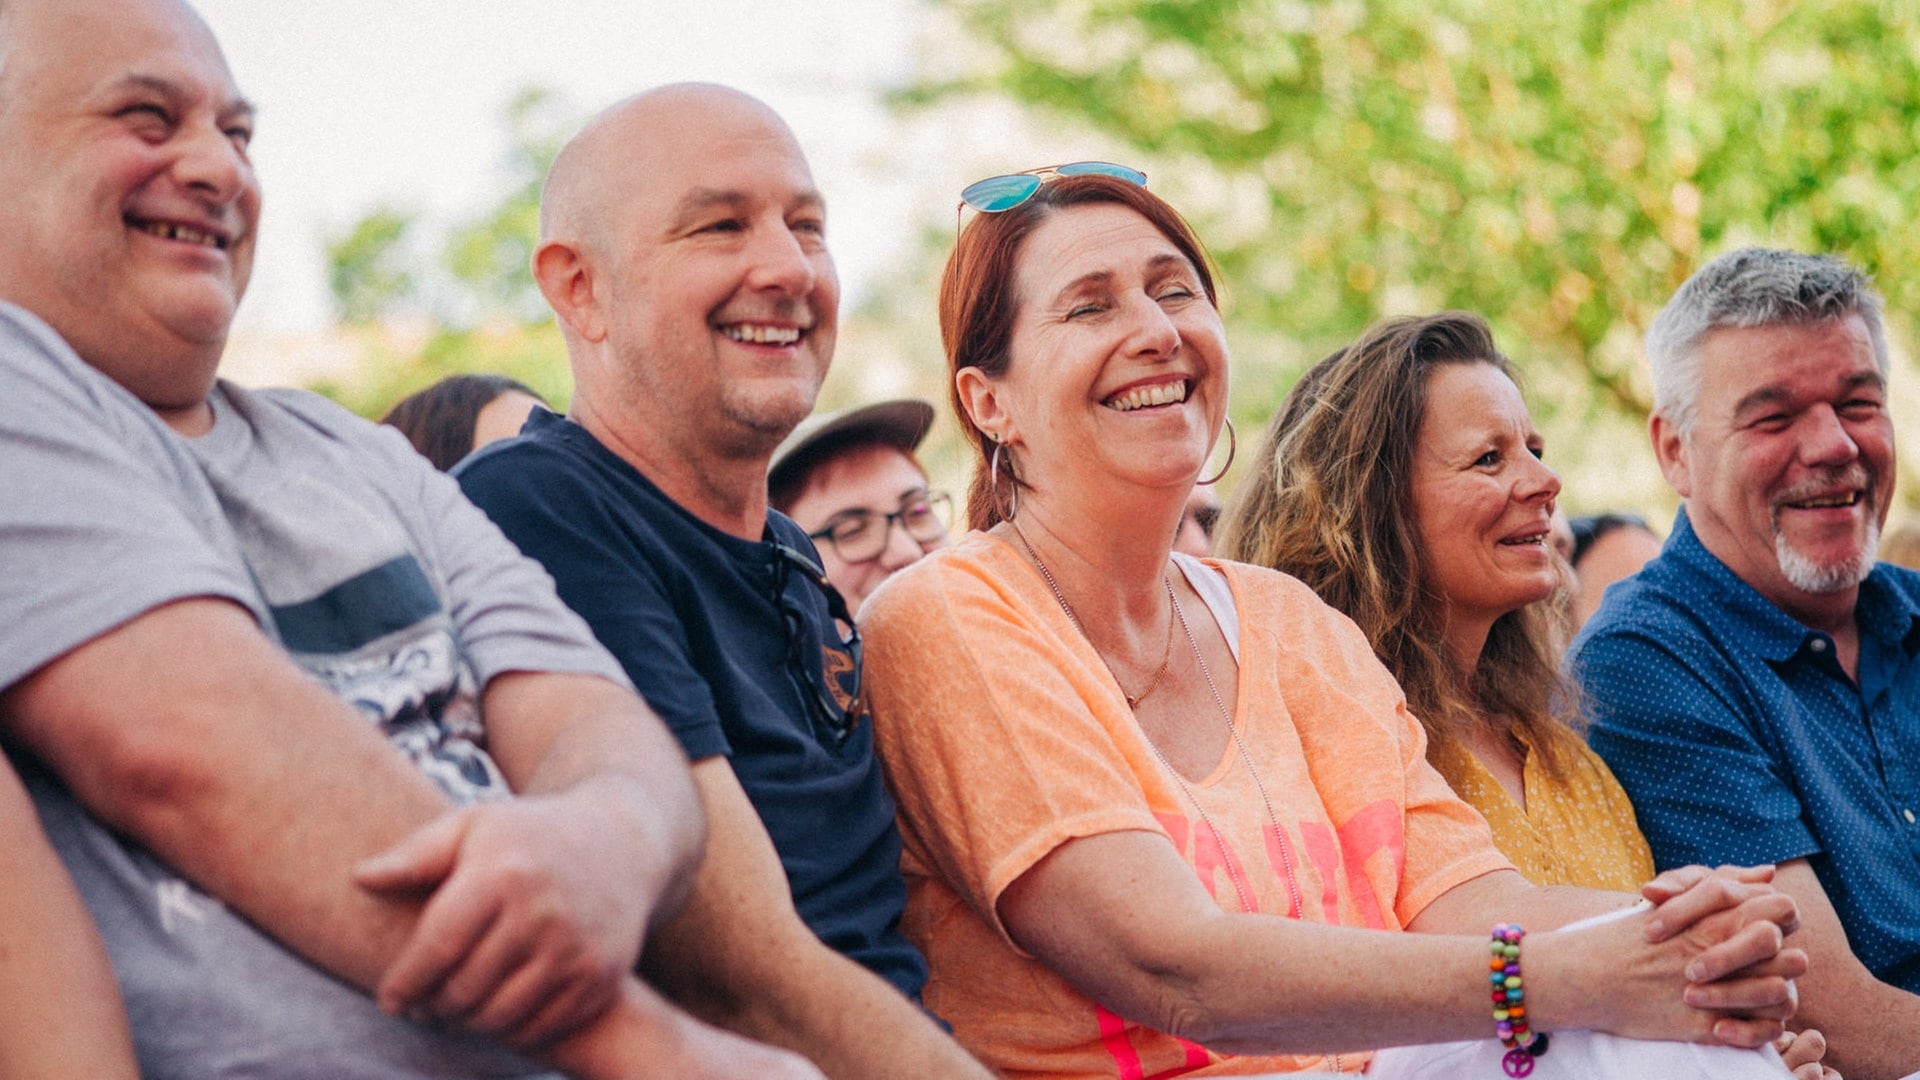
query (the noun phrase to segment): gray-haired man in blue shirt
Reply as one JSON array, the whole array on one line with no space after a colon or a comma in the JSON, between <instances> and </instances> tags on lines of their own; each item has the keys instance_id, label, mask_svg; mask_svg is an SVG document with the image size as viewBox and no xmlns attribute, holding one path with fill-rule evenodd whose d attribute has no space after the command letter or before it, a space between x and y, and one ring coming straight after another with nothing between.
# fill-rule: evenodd
<instances>
[{"instance_id":1,"label":"gray-haired man in blue shirt","mask_svg":"<svg viewBox=\"0 0 1920 1080\"><path fill-rule=\"evenodd\" d=\"M1630 793L1659 865L1778 862L1777 885L1795 896L1803 914L1800 944L1812 958L1799 1019L1827 1033L1831 1063L1851 1077L1903 1076L1920 1067L1920 679L1920 574L1875 562L1876 542L1891 500L1896 465L1880 301L1861 274L1837 259L1748 248L1716 259L1685 283L1648 331L1647 348L1656 391L1651 432L1660 467L1684 503L1667 546L1639 575L1613 588L1575 643L1571 662L1593 706L1592 740Z\"/></svg>"}]
</instances>

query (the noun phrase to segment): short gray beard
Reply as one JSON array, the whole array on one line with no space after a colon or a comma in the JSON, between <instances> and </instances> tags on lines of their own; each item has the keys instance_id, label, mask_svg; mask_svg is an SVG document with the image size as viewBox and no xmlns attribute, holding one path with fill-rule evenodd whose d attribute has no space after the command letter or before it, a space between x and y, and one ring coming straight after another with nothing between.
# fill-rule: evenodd
<instances>
[{"instance_id":1,"label":"short gray beard","mask_svg":"<svg viewBox=\"0 0 1920 1080\"><path fill-rule=\"evenodd\" d=\"M1809 594L1826 595L1856 587L1866 579L1876 563L1880 534L1880 524L1870 516L1863 546L1854 557L1839 563L1824 565L1816 562L1794 549L1776 525L1774 535L1776 557L1783 575L1791 585Z\"/></svg>"}]
</instances>

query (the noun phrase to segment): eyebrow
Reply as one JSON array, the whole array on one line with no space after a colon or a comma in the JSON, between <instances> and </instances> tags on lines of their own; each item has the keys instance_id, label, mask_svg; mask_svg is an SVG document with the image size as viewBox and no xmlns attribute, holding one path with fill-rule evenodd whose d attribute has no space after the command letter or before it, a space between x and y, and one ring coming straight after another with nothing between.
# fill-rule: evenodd
<instances>
[{"instance_id":1,"label":"eyebrow","mask_svg":"<svg viewBox=\"0 0 1920 1080\"><path fill-rule=\"evenodd\" d=\"M174 80L156 75L136 72L124 76L109 87L111 92L122 92L130 87L149 90L177 101L195 96L190 90ZM221 104L217 111L223 119L253 119L256 115L256 108L252 102L243 97L236 97Z\"/></svg>"},{"instance_id":2,"label":"eyebrow","mask_svg":"<svg viewBox=\"0 0 1920 1080\"><path fill-rule=\"evenodd\" d=\"M1115 277L1114 271L1102 269L1090 272L1065 284L1055 295L1056 302L1091 285L1106 285ZM1167 252L1153 257L1146 263L1149 276L1162 271L1169 265L1192 273L1192 262L1179 253Z\"/></svg>"},{"instance_id":3,"label":"eyebrow","mask_svg":"<svg viewBox=\"0 0 1920 1080\"><path fill-rule=\"evenodd\" d=\"M1782 404L1791 401L1791 395L1786 388L1779 386L1766 386L1751 392L1740 399L1733 408L1730 415L1736 418L1761 406ZM1846 379L1843 389L1849 393L1866 386L1879 390L1885 390L1885 379L1877 372L1863 372Z\"/></svg>"},{"instance_id":4,"label":"eyebrow","mask_svg":"<svg viewBox=\"0 0 1920 1080\"><path fill-rule=\"evenodd\" d=\"M671 227L676 230L686 226L703 213L718 208L736 209L749 203L751 199L746 193L737 190L699 187L686 194L676 205ZM807 189L800 192L788 209L824 209L824 199L817 190Z\"/></svg>"}]
</instances>

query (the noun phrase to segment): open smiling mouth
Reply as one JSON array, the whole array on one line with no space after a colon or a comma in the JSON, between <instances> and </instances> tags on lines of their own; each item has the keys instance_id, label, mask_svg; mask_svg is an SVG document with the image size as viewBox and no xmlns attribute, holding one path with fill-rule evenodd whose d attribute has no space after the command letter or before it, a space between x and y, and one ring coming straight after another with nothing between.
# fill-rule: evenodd
<instances>
[{"instance_id":1,"label":"open smiling mouth","mask_svg":"<svg viewBox=\"0 0 1920 1080\"><path fill-rule=\"evenodd\" d=\"M1851 507L1859 503L1863 496L1863 492L1857 490L1844 493L1780 503L1782 508L1805 510L1825 509Z\"/></svg>"},{"instance_id":2,"label":"open smiling mouth","mask_svg":"<svg viewBox=\"0 0 1920 1080\"><path fill-rule=\"evenodd\" d=\"M1181 403L1186 400L1189 390L1189 383L1186 379L1174 382L1133 388L1114 395L1102 403L1105 407L1118 411L1127 412L1145 408Z\"/></svg>"},{"instance_id":3,"label":"open smiling mouth","mask_svg":"<svg viewBox=\"0 0 1920 1080\"><path fill-rule=\"evenodd\" d=\"M721 332L730 339L741 343L782 346L797 343L803 335L803 329L798 327L742 323L734 323L720 327Z\"/></svg>"},{"instance_id":4,"label":"open smiling mouth","mask_svg":"<svg viewBox=\"0 0 1920 1080\"><path fill-rule=\"evenodd\" d=\"M1539 547L1544 545L1549 535L1548 531L1543 530L1541 532L1503 539L1497 542L1500 546L1519 547Z\"/></svg>"},{"instance_id":5,"label":"open smiling mouth","mask_svg":"<svg viewBox=\"0 0 1920 1080\"><path fill-rule=\"evenodd\" d=\"M227 238L198 228L173 222L141 220L129 217L125 219L127 223L138 230L158 238L224 250L230 245Z\"/></svg>"}]
</instances>

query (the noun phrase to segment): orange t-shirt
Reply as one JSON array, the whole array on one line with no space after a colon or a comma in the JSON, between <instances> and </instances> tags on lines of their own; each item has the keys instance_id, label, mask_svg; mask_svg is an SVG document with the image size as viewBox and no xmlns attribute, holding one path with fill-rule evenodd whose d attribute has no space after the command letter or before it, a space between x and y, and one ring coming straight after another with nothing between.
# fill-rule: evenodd
<instances>
[{"instance_id":1,"label":"orange t-shirt","mask_svg":"<svg viewBox=\"0 0 1920 1080\"><path fill-rule=\"evenodd\" d=\"M1255 911L1345 926L1400 930L1435 898L1464 881L1511 865L1495 849L1485 823L1424 760L1424 732L1359 630L1302 584L1279 573L1238 564L1207 562L1227 576L1240 628L1235 722L1281 827L1276 833L1255 783L1231 742L1214 773L1190 785L1219 834L1209 828L1153 754L1111 674L1025 558L1000 540L974 533L892 578L863 608L868 690L878 744L898 802L909 900L902 927L930 962L925 1002L972 1052L1004 1076L1156 1078L1326 1069L1336 1063L1321 1057L1224 1055L1123 1019L1084 996L1010 941L996 914L1001 892L1054 849L1077 838L1133 829L1167 835L1223 909L1239 907L1231 874L1247 884ZM1339 1065L1356 1069L1367 1056L1346 1054Z\"/></svg>"}]
</instances>

